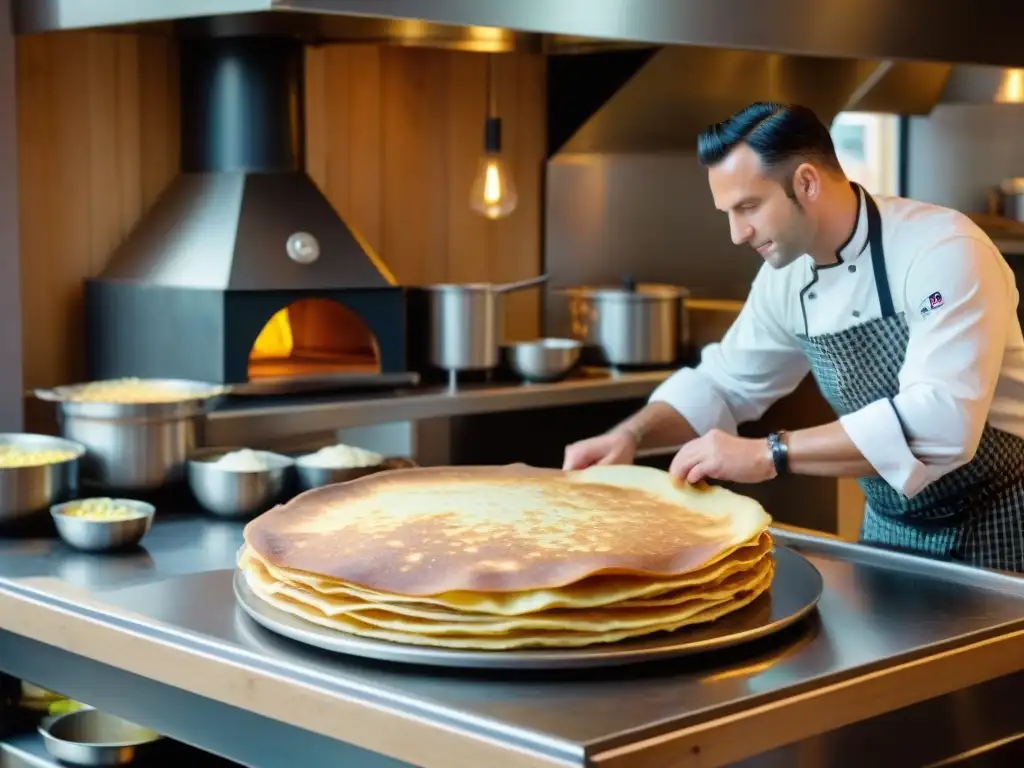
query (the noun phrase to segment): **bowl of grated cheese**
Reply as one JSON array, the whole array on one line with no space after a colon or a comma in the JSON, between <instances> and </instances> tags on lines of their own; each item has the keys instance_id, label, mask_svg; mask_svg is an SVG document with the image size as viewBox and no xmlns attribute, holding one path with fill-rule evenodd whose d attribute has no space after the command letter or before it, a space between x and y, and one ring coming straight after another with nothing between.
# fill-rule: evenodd
<instances>
[{"instance_id":1,"label":"bowl of grated cheese","mask_svg":"<svg viewBox=\"0 0 1024 768\"><path fill-rule=\"evenodd\" d=\"M398 457L386 457L382 454L359 447L339 443L327 446L311 453L299 456L295 461L295 467L301 491L341 482L345 482L379 472L384 471L415 466L411 460Z\"/></svg>"},{"instance_id":2,"label":"bowl of grated cheese","mask_svg":"<svg viewBox=\"0 0 1024 768\"><path fill-rule=\"evenodd\" d=\"M86 452L85 446L73 441L42 434L4 433L0 435L0 527L16 526L37 513L44 514L52 505L74 497L78 490L80 461Z\"/></svg>"},{"instance_id":3,"label":"bowl of grated cheese","mask_svg":"<svg viewBox=\"0 0 1024 768\"><path fill-rule=\"evenodd\" d=\"M156 508L148 503L131 499L97 497L70 501L51 507L51 514L59 536L66 542L77 549L92 552L115 551L136 545L150 529Z\"/></svg>"},{"instance_id":4,"label":"bowl of grated cheese","mask_svg":"<svg viewBox=\"0 0 1024 768\"><path fill-rule=\"evenodd\" d=\"M187 478L189 487L196 500L202 508L220 517L241 518L253 516L273 506L282 497L294 462L291 458L277 453L246 448L217 448L204 450L191 454L187 462Z\"/></svg>"}]
</instances>

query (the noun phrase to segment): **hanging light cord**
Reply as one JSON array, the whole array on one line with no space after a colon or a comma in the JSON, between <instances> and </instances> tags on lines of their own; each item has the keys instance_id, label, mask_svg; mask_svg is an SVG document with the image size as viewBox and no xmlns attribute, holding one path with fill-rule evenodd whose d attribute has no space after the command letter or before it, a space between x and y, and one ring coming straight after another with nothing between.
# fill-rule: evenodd
<instances>
[{"instance_id":1,"label":"hanging light cord","mask_svg":"<svg viewBox=\"0 0 1024 768\"><path fill-rule=\"evenodd\" d=\"M494 54L487 54L486 74L487 80L486 87L487 109L487 118L494 118L498 117L497 106L496 70L494 63Z\"/></svg>"},{"instance_id":2,"label":"hanging light cord","mask_svg":"<svg viewBox=\"0 0 1024 768\"><path fill-rule=\"evenodd\" d=\"M487 54L487 81L486 85L487 113L484 132L484 152L490 155L498 155L501 151L501 119L498 115L497 106L497 93L495 68L493 62L493 54Z\"/></svg>"}]
</instances>

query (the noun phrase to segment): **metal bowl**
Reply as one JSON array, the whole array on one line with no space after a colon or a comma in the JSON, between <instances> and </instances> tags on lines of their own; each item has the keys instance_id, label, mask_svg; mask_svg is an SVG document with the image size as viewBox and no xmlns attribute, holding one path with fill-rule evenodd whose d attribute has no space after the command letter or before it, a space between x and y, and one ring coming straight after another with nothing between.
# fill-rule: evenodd
<instances>
[{"instance_id":1,"label":"metal bowl","mask_svg":"<svg viewBox=\"0 0 1024 768\"><path fill-rule=\"evenodd\" d=\"M155 732L117 717L92 709L82 709L77 711L43 719L38 728L48 752L56 759L66 763L85 766L112 766L125 765L148 752L164 737Z\"/></svg>"},{"instance_id":2,"label":"metal bowl","mask_svg":"<svg viewBox=\"0 0 1024 768\"><path fill-rule=\"evenodd\" d=\"M119 520L96 520L64 514L68 509L81 503L85 499L66 502L51 507L51 514L59 536L71 546L82 551L95 552L113 551L133 546L139 542L149 530L152 524L156 508L151 504L136 500L119 498L111 500L117 504L132 508L138 512L138 516Z\"/></svg>"},{"instance_id":3,"label":"metal bowl","mask_svg":"<svg viewBox=\"0 0 1024 768\"><path fill-rule=\"evenodd\" d=\"M564 377L575 367L580 358L583 343L575 339L560 338L543 338L535 340L516 343L504 346L508 363L514 372L527 381L542 382L555 381Z\"/></svg>"},{"instance_id":4,"label":"metal bowl","mask_svg":"<svg viewBox=\"0 0 1024 768\"><path fill-rule=\"evenodd\" d=\"M45 511L54 504L73 497L78 489L80 460L86 451L85 446L73 441L46 435L18 433L0 434L0 446L12 445L29 450L65 450L74 452L74 457L60 462L31 466L0 468L0 525L6 525L32 514Z\"/></svg>"},{"instance_id":5,"label":"metal bowl","mask_svg":"<svg viewBox=\"0 0 1024 768\"><path fill-rule=\"evenodd\" d=\"M364 467L337 468L318 466L304 462L302 456L294 461L300 489L304 491L332 484L346 482L377 473L390 470L416 467L416 463L410 459L399 457L387 457L381 464Z\"/></svg>"},{"instance_id":6,"label":"metal bowl","mask_svg":"<svg viewBox=\"0 0 1024 768\"><path fill-rule=\"evenodd\" d=\"M247 471L236 471L219 467L215 462L221 457L240 448L215 448L196 452L189 457L187 464L188 485L199 504L209 512L224 518L242 518L261 513L275 504L283 493L294 461L289 457L267 451L258 451L268 465L266 469Z\"/></svg>"}]
</instances>

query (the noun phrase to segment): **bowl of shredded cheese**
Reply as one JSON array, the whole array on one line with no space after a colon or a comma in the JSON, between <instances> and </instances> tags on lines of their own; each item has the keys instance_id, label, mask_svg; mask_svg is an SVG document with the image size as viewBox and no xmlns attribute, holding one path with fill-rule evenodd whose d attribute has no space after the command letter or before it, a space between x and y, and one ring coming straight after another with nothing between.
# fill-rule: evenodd
<instances>
[{"instance_id":1,"label":"bowl of shredded cheese","mask_svg":"<svg viewBox=\"0 0 1024 768\"><path fill-rule=\"evenodd\" d=\"M43 513L54 504L73 497L77 493L80 460L86 452L85 446L74 441L42 434L6 433L0 435L0 525L6 526L36 513Z\"/></svg>"},{"instance_id":2,"label":"bowl of shredded cheese","mask_svg":"<svg viewBox=\"0 0 1024 768\"><path fill-rule=\"evenodd\" d=\"M236 518L249 517L264 511L275 504L285 490L293 463L291 458L277 453L246 448L218 448L202 450L191 455L187 463L188 484L197 502L206 510L221 517Z\"/></svg>"},{"instance_id":3,"label":"bowl of shredded cheese","mask_svg":"<svg viewBox=\"0 0 1024 768\"><path fill-rule=\"evenodd\" d=\"M379 472L398 468L416 466L413 462L407 459L388 457L376 452L359 447L339 443L324 447L314 452L300 456L294 461L300 489L306 490L340 482L345 482Z\"/></svg>"},{"instance_id":4,"label":"bowl of shredded cheese","mask_svg":"<svg viewBox=\"0 0 1024 768\"><path fill-rule=\"evenodd\" d=\"M114 551L136 545L150 529L155 512L155 507L145 502L131 499L96 497L69 501L52 507L51 514L59 536L66 542L77 549L92 552Z\"/></svg>"}]
</instances>

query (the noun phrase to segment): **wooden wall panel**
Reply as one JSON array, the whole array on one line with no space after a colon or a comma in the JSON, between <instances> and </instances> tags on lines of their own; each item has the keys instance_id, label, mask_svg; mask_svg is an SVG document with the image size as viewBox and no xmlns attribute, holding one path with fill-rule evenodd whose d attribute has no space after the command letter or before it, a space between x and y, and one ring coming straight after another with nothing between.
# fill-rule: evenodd
<instances>
[{"instance_id":1,"label":"wooden wall panel","mask_svg":"<svg viewBox=\"0 0 1024 768\"><path fill-rule=\"evenodd\" d=\"M82 279L100 271L110 253L177 171L177 81L174 51L169 41L159 38L139 39L131 35L64 33L18 39L17 88L24 376L26 387L51 386L80 378L84 363L81 305Z\"/></svg>"},{"instance_id":2,"label":"wooden wall panel","mask_svg":"<svg viewBox=\"0 0 1024 768\"><path fill-rule=\"evenodd\" d=\"M368 46L331 46L307 51L307 168L341 215L376 250L403 284L514 280L538 274L541 264L541 199L545 144L545 60L540 55L510 54L495 57L498 107L503 117L503 148L519 192L520 204L511 217L494 223L475 214L469 209L469 191L481 153L486 102L486 61L481 54L424 49ZM529 291L506 297L506 336L527 339L539 331L539 291Z\"/></svg>"},{"instance_id":3,"label":"wooden wall panel","mask_svg":"<svg viewBox=\"0 0 1024 768\"><path fill-rule=\"evenodd\" d=\"M482 55L425 49L360 46L310 48L307 55L307 169L339 212L376 250L403 284L421 284L441 281L508 280L535 275L540 268L541 183L545 142L545 64L542 56L511 54L496 58L506 150L519 192L519 209L508 219L491 223L468 209L468 192L480 153L485 109L485 61ZM119 34L77 32L19 38L17 66L21 248L26 387L50 386L81 379L84 360L81 326L81 282L102 269L110 253L178 171L177 55L172 40ZM538 297L536 291L508 297L506 329L510 338L535 336L538 326Z\"/></svg>"}]
</instances>

